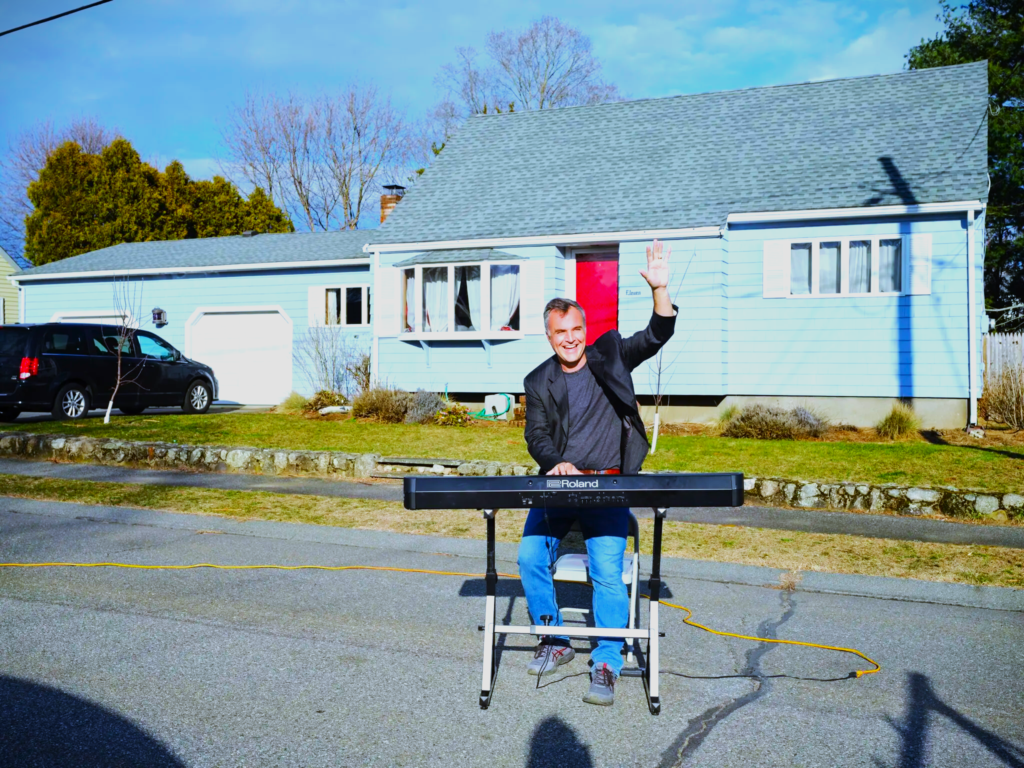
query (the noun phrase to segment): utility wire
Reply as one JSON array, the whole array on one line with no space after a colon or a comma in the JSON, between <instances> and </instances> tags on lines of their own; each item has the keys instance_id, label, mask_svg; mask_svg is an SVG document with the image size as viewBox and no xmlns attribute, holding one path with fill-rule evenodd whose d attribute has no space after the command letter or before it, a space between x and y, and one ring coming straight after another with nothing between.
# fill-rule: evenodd
<instances>
[{"instance_id":1,"label":"utility wire","mask_svg":"<svg viewBox=\"0 0 1024 768\"><path fill-rule=\"evenodd\" d=\"M34 26L39 25L97 6L110 2L112 0L100 0L87 5L27 24L0 32L0 36L2 36L28 28Z\"/></svg>"}]
</instances>

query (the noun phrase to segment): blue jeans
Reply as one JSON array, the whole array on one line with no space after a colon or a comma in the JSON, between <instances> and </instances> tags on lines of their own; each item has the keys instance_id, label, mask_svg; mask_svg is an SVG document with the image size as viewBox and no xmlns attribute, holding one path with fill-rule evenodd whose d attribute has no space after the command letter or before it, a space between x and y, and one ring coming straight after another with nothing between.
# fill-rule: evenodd
<instances>
[{"instance_id":1,"label":"blue jeans","mask_svg":"<svg viewBox=\"0 0 1024 768\"><path fill-rule=\"evenodd\" d=\"M596 627L626 628L628 620L629 599L627 587L622 579L623 559L629 527L629 509L609 507L586 509L547 509L547 520L541 508L531 509L526 521L518 556L518 563L529 610L535 624L541 624L540 616L554 616L553 626L563 626L562 617L557 605L550 564L557 558L558 546L577 518L587 545L590 575L593 586L593 614ZM600 638L591 656L593 664L606 663L618 676L623 665L621 651L623 638ZM552 635L551 639L568 642L568 638Z\"/></svg>"}]
</instances>

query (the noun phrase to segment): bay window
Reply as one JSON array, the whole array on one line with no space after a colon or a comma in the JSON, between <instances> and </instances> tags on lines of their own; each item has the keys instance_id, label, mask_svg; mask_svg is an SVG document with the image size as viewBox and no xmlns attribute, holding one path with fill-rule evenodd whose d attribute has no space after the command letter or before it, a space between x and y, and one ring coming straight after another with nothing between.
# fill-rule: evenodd
<instances>
[{"instance_id":1,"label":"bay window","mask_svg":"<svg viewBox=\"0 0 1024 768\"><path fill-rule=\"evenodd\" d=\"M428 335L443 334L473 338L478 336L495 337L520 331L520 264L503 261L482 261L470 263L446 263L398 264L401 271L401 332Z\"/></svg>"}]
</instances>

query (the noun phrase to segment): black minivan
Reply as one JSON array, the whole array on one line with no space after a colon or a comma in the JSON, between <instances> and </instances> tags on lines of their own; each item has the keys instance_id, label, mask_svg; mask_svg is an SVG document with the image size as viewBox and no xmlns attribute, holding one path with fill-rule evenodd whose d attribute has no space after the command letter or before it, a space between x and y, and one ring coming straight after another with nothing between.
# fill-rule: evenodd
<instances>
[{"instance_id":1,"label":"black minivan","mask_svg":"<svg viewBox=\"0 0 1024 768\"><path fill-rule=\"evenodd\" d=\"M217 382L211 367L184 358L179 351L155 334L139 330L127 333L119 326L67 323L0 325L0 420L12 421L23 411L49 411L56 419L76 419L84 417L91 408L106 408L118 379L118 342L122 344L121 382L113 405L126 414L138 414L150 406L179 406L187 413L205 413L217 395Z\"/></svg>"}]
</instances>

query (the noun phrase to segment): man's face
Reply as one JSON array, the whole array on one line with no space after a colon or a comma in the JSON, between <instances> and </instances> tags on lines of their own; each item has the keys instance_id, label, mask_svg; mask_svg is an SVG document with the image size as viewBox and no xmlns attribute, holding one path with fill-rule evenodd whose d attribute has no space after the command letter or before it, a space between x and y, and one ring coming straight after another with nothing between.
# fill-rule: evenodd
<instances>
[{"instance_id":1,"label":"man's face","mask_svg":"<svg viewBox=\"0 0 1024 768\"><path fill-rule=\"evenodd\" d=\"M586 331L582 315L576 308L572 307L564 314L553 311L549 314L547 331L549 341L557 356L563 365L574 366L584 354L586 342Z\"/></svg>"}]
</instances>

